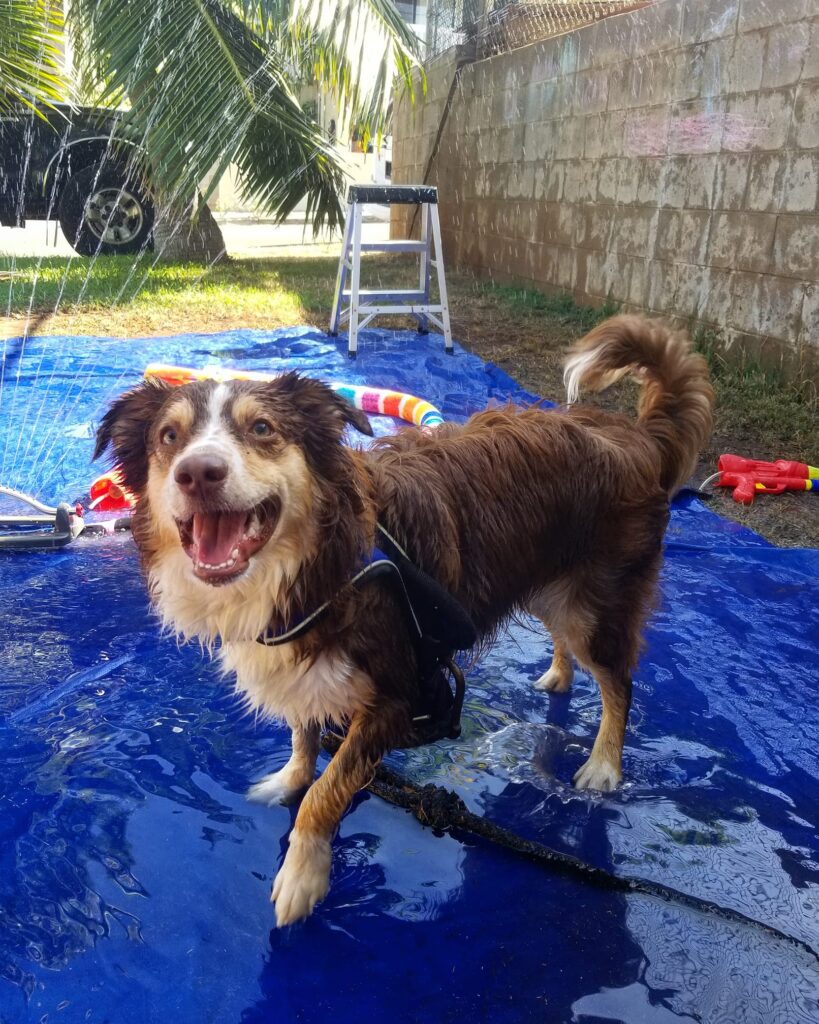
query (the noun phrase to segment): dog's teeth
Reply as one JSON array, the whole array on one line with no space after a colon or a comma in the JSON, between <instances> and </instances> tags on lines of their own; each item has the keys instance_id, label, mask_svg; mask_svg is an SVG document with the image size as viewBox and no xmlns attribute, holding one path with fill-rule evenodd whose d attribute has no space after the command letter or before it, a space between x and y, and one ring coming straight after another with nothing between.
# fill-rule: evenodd
<instances>
[{"instance_id":1,"label":"dog's teeth","mask_svg":"<svg viewBox=\"0 0 819 1024\"><path fill-rule=\"evenodd\" d=\"M230 557L231 562L235 562L239 556L239 550L236 546L232 551Z\"/></svg>"}]
</instances>

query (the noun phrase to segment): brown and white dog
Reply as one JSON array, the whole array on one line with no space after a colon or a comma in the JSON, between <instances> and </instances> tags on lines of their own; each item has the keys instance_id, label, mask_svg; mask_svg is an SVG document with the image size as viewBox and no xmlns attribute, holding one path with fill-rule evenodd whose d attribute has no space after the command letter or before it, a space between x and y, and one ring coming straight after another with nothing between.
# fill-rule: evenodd
<instances>
[{"instance_id":1,"label":"brown and white dog","mask_svg":"<svg viewBox=\"0 0 819 1024\"><path fill-rule=\"evenodd\" d=\"M561 412L508 407L475 414L464 425L445 424L428 434L410 427L359 452L341 443L346 423L370 434L367 418L318 381L287 372L272 382L200 382L174 388L149 380L117 399L100 424L95 455L111 446L129 488L139 497L132 522L154 603L168 628L209 645L220 639L219 657L250 706L288 721L293 733L292 756L284 768L255 785L249 796L270 804L290 802L306 789L272 893L279 926L304 918L328 891L332 837L354 793L366 784L386 750L407 742L418 684L414 650L395 591L382 582L349 585L381 522L420 567L460 601L486 640L513 614L526 609L543 621L555 641L551 667L534 686L559 693L571 687L572 656L592 673L602 691L602 721L589 758L575 775L576 786L610 791L621 779L621 757L641 632L654 595L670 495L688 478L711 427L713 396L704 361L681 334L636 316L618 316L600 325L578 344L565 367L569 401L574 402L581 384L600 389L631 370L644 382L637 421L587 408ZM268 627L286 626L327 601L330 609L303 638L273 648L256 641ZM330 722L346 725L346 737L324 774L313 782L321 728Z\"/></svg>"}]
</instances>

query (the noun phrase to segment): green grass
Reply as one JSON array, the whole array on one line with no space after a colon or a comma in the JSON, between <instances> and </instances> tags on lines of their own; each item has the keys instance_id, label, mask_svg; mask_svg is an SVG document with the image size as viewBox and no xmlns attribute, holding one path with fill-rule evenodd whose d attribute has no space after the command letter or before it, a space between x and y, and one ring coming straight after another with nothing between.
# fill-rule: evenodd
<instances>
[{"instance_id":1,"label":"green grass","mask_svg":"<svg viewBox=\"0 0 819 1024\"><path fill-rule=\"evenodd\" d=\"M756 438L759 457L773 456L794 458L815 464L819 458L819 403L815 386L809 381L788 381L778 372L750 360L738 366L727 359L722 352L720 332L710 329L701 329L694 332L695 345L707 359L717 398L716 406L715 439L731 435L751 441Z\"/></svg>"},{"instance_id":2,"label":"green grass","mask_svg":"<svg viewBox=\"0 0 819 1024\"><path fill-rule=\"evenodd\" d=\"M570 293L564 292L548 294L532 289L516 288L512 286L487 284L486 287L497 301L508 308L509 312L532 317L542 317L568 326L575 327L581 332L586 332L591 329L598 323L618 312L619 306L611 300L607 300L599 307L578 304Z\"/></svg>"}]
</instances>

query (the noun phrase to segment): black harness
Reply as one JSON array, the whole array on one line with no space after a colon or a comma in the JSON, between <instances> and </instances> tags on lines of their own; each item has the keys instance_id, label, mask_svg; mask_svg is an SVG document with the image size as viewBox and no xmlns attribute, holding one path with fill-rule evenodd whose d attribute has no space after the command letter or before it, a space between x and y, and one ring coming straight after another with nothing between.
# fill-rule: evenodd
<instances>
[{"instance_id":1,"label":"black harness","mask_svg":"<svg viewBox=\"0 0 819 1024\"><path fill-rule=\"evenodd\" d=\"M392 536L379 524L379 544L349 582L359 586L378 578L391 582L398 597L415 650L418 669L419 693L418 705L413 709L414 736L408 746L429 743L445 737L457 738L461 732L460 719L465 689L463 674L453 660L454 652L471 648L478 639L477 631L468 614L458 601L428 575L416 566ZM330 606L329 600L289 628L267 629L256 641L266 646L278 646L302 637L319 622Z\"/></svg>"}]
</instances>

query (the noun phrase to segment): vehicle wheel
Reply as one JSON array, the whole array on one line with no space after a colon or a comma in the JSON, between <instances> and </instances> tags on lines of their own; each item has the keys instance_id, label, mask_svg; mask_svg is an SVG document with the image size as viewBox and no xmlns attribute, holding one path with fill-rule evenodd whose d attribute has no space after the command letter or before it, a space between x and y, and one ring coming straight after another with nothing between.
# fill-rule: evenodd
<instances>
[{"instance_id":1,"label":"vehicle wheel","mask_svg":"<svg viewBox=\"0 0 819 1024\"><path fill-rule=\"evenodd\" d=\"M63 190L58 209L59 220L64 235L75 250L82 255L135 253L145 247L150 237L154 220L153 205L141 187L124 171L115 167L101 168L93 165L82 169L71 175Z\"/></svg>"}]
</instances>

